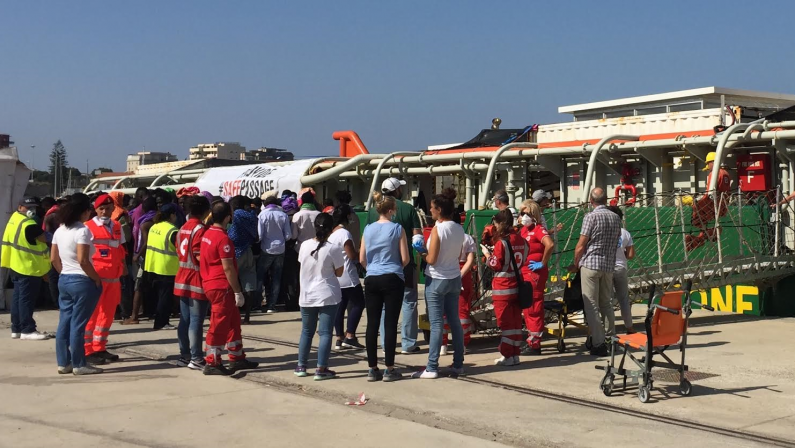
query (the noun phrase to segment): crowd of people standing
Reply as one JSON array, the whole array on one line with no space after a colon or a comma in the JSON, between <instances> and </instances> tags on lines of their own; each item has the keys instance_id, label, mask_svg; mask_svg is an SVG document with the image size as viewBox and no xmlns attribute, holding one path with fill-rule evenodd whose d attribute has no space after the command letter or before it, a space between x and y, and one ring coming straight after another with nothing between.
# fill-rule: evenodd
<instances>
[{"instance_id":1,"label":"crowd of people standing","mask_svg":"<svg viewBox=\"0 0 795 448\"><path fill-rule=\"evenodd\" d=\"M319 334L315 381L336 376L329 364L331 350L367 350L368 381L394 381L404 377L395 367L399 322L401 354L418 353L418 269L424 269L426 313L430 324L429 354L425 369L411 376L429 380L440 376L440 357L452 349L451 374L463 375L464 357L470 340L474 266L478 251L475 240L464 231L452 188L431 197L430 214L435 225L424 235L416 208L401 200L405 181L389 177L374 194L363 232L351 205L351 193L341 190L334 199L319 201L312 189L267 193L260 198L232 197L227 201L192 187L178 190L139 188L133 197L116 192L87 195L78 193L60 200L24 198L4 232L2 266L10 269L14 290L12 305L12 339L45 340L54 336L37 330L31 314L44 277L60 310L56 342L58 374L101 374L99 366L120 359L106 348L113 320L136 326L149 317L153 331L175 330L179 351L178 364L214 376L258 367L243 350L241 326L249 322L252 312L300 311L302 325L295 376L306 377L313 336ZM481 239L482 252L493 274L492 287L494 310L501 333L496 366L516 366L522 356L538 356L544 328L543 296L554 244L550 234L561 229L547 229L541 209L549 204L550 194L538 190L516 210L510 207L506 192L497 191L493 201L498 211ZM593 342L592 354L605 353L603 318L608 321L607 335L613 333L612 290L617 292L627 330L632 331L626 282L626 260L634 255L631 237L621 226L621 210L606 208L604 191L595 189L590 197L595 210L584 220L573 269L581 271L584 299ZM521 306L519 283L531 284L532 305ZM356 337L361 317L367 315L364 345ZM379 334L384 370L379 369ZM230 362L222 363L222 351L226 351Z\"/></svg>"}]
</instances>

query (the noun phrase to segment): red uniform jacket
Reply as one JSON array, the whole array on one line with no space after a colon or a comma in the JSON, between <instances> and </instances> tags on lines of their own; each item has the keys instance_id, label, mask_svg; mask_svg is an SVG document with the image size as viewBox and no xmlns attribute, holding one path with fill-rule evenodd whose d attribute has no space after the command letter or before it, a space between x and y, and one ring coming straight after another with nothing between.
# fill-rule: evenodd
<instances>
[{"instance_id":1,"label":"red uniform jacket","mask_svg":"<svg viewBox=\"0 0 795 448\"><path fill-rule=\"evenodd\" d=\"M509 256L509 252L503 239L496 242L491 256L488 260L488 266L495 272L492 282L492 296L493 300L516 300L518 297L518 290L516 277ZM508 238L513 251L517 267L521 266L526 263L528 255L528 245L522 237L513 231L512 231Z\"/></svg>"},{"instance_id":2,"label":"red uniform jacket","mask_svg":"<svg viewBox=\"0 0 795 448\"><path fill-rule=\"evenodd\" d=\"M101 224L97 224L94 219L89 219L85 224L91 232L94 239L95 252L92 258L92 263L98 275L104 279L118 279L123 275L126 252L121 243L121 226L118 222L111 220L111 230L108 230L107 226Z\"/></svg>"},{"instance_id":3,"label":"red uniform jacket","mask_svg":"<svg viewBox=\"0 0 795 448\"><path fill-rule=\"evenodd\" d=\"M179 263L179 268L175 277L174 294L179 297L183 297L201 300L207 300L202 284L200 273L200 267L198 256L200 251L201 239L205 230L204 226L199 219L191 218L181 228L177 236L176 244Z\"/></svg>"}]
</instances>

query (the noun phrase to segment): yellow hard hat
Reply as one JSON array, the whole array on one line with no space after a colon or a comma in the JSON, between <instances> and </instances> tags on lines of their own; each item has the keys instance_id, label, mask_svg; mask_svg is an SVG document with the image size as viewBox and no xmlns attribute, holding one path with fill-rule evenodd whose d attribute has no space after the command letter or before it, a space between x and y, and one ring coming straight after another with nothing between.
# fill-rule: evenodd
<instances>
[{"instance_id":1,"label":"yellow hard hat","mask_svg":"<svg viewBox=\"0 0 795 448\"><path fill-rule=\"evenodd\" d=\"M716 161L715 160L715 156L716 156L715 152L709 152L706 157L705 162L707 163ZM706 171L710 169L706 167L701 171Z\"/></svg>"},{"instance_id":2,"label":"yellow hard hat","mask_svg":"<svg viewBox=\"0 0 795 448\"><path fill-rule=\"evenodd\" d=\"M693 197L689 195L681 197L681 201L682 205L687 206L691 206L693 203Z\"/></svg>"}]
</instances>

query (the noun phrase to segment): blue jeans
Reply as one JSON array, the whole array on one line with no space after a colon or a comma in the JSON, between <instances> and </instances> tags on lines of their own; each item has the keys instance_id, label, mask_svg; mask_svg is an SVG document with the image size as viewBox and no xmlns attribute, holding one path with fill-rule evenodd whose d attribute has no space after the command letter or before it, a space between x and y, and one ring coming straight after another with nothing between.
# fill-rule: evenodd
<instances>
[{"instance_id":1,"label":"blue jeans","mask_svg":"<svg viewBox=\"0 0 795 448\"><path fill-rule=\"evenodd\" d=\"M39 277L27 276L10 270L10 276L13 283L13 292L11 306L11 319L12 333L31 333L36 331L36 323L33 317L34 309L37 298L40 292L42 279Z\"/></svg>"},{"instance_id":2,"label":"blue jeans","mask_svg":"<svg viewBox=\"0 0 795 448\"><path fill-rule=\"evenodd\" d=\"M445 316L451 332L454 353L453 360L453 368L463 368L464 354L464 342L463 331L458 314L459 298L462 283L460 277L453 279L437 279L426 277L425 297L430 327L429 356L426 371L437 372L441 346L443 339Z\"/></svg>"},{"instance_id":3,"label":"blue jeans","mask_svg":"<svg viewBox=\"0 0 795 448\"><path fill-rule=\"evenodd\" d=\"M91 279L83 275L66 274L59 277L59 303L60 311L59 322L56 335L56 355L58 366L64 367L70 364L75 368L86 366L84 339L86 326L98 303L102 288L97 286Z\"/></svg>"},{"instance_id":4,"label":"blue jeans","mask_svg":"<svg viewBox=\"0 0 795 448\"><path fill-rule=\"evenodd\" d=\"M204 358L204 353L202 345L203 341L203 326L210 304L209 300L198 300L184 297L180 297L180 318L177 331L178 340L181 358L199 362Z\"/></svg>"},{"instance_id":5,"label":"blue jeans","mask_svg":"<svg viewBox=\"0 0 795 448\"><path fill-rule=\"evenodd\" d=\"M282 273L284 264L285 254L270 254L263 252L260 256L258 265L258 278L269 278L270 284L269 291L266 292L268 298L267 305L270 310L274 309L279 297L281 287Z\"/></svg>"},{"instance_id":6,"label":"blue jeans","mask_svg":"<svg viewBox=\"0 0 795 448\"><path fill-rule=\"evenodd\" d=\"M320 307L301 307L302 327L302 331L299 344L298 365L306 367L314 335L316 330L319 336L317 367L328 367L328 360L330 355L331 349L332 336L337 309L339 304Z\"/></svg>"},{"instance_id":7,"label":"blue jeans","mask_svg":"<svg viewBox=\"0 0 795 448\"><path fill-rule=\"evenodd\" d=\"M403 293L403 300L401 312L402 316L401 327L401 346L404 351L410 349L416 345L418 334L418 313L417 309L418 299L418 291L416 285L414 285L414 276L416 273L416 266L409 265L404 268L404 275L405 285ZM384 313L382 309L380 328L380 340L382 348L384 347Z\"/></svg>"}]
</instances>

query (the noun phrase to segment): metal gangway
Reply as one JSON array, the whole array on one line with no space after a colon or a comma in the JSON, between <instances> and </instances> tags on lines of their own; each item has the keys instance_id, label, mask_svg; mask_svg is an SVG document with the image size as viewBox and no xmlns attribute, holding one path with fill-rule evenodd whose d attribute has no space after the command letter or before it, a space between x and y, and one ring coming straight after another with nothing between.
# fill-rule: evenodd
<instances>
[{"instance_id":1,"label":"metal gangway","mask_svg":"<svg viewBox=\"0 0 795 448\"><path fill-rule=\"evenodd\" d=\"M751 193L738 191L720 194L677 191L653 195L639 196L633 206L622 207L624 214L623 224L632 236L636 255L627 265L631 299L636 302L643 301L651 284L656 285L657 291L679 289L686 280L692 280L695 291L737 284L753 284L763 288L795 273L795 232L792 222L795 211L791 204L777 206L785 195L778 189ZM563 227L552 235L556 245L549 265L550 273L544 300L561 300L570 275L567 268L573 263L574 251L579 238L583 218L591 209L587 204L554 204L543 213L550 228ZM476 302L472 308L479 332L496 332L496 321L491 310L490 272L482 257L478 257ZM478 239L471 219L468 232ZM693 243L703 233L703 239L698 247Z\"/></svg>"}]
</instances>

